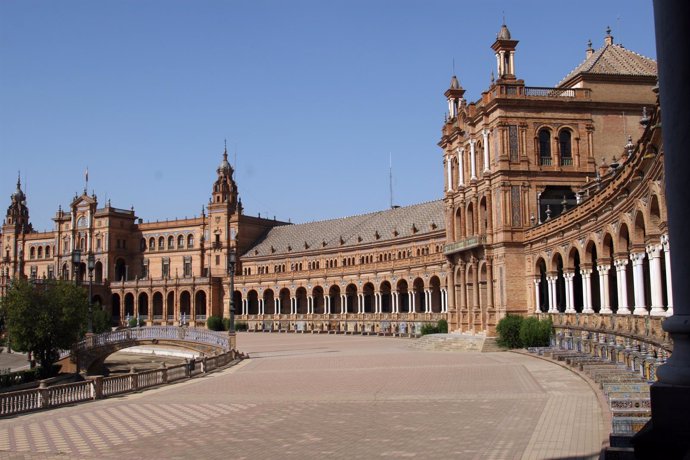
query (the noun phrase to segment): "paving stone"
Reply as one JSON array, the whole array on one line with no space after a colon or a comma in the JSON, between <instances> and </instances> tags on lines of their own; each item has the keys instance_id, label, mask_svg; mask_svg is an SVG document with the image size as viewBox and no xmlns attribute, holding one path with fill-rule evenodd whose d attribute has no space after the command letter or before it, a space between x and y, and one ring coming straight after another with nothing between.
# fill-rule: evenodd
<instances>
[{"instance_id":1,"label":"paving stone","mask_svg":"<svg viewBox=\"0 0 690 460\"><path fill-rule=\"evenodd\" d=\"M239 334L238 347L252 357L236 367L193 380L135 394L0 420L0 459L88 458L109 459L138 458L207 459L302 458L362 458L387 457L507 459L522 458L597 458L608 432L596 394L586 382L565 368L551 362L515 353L444 352L410 349L410 339L314 334Z\"/></svg>"}]
</instances>

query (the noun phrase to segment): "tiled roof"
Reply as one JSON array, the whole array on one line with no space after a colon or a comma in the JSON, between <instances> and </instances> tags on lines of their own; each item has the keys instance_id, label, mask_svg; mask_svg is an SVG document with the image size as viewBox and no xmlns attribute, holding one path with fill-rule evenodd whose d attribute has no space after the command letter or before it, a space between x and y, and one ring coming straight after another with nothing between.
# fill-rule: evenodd
<instances>
[{"instance_id":1,"label":"tiled roof","mask_svg":"<svg viewBox=\"0 0 690 460\"><path fill-rule=\"evenodd\" d=\"M443 200L430 202L354 216L315 222L274 227L259 241L244 254L244 257L287 254L293 252L316 251L398 239L445 229Z\"/></svg>"},{"instance_id":2,"label":"tiled roof","mask_svg":"<svg viewBox=\"0 0 690 460\"><path fill-rule=\"evenodd\" d=\"M655 77L657 74L657 65L656 61L629 50L618 44L608 44L599 49L567 75L557 86L562 86L562 85L580 74L620 75L633 76L650 76Z\"/></svg>"}]
</instances>

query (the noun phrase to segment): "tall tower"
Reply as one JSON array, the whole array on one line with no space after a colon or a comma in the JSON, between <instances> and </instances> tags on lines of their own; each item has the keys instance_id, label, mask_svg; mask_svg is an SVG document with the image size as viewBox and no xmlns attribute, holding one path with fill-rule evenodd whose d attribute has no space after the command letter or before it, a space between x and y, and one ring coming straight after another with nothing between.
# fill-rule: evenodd
<instances>
[{"instance_id":1,"label":"tall tower","mask_svg":"<svg viewBox=\"0 0 690 460\"><path fill-rule=\"evenodd\" d=\"M4 275L12 275L21 276L23 273L23 249L24 235L33 231L29 218L29 211L26 201L26 197L21 188L21 182L18 177L16 190L11 196L11 203L8 208L2 228L3 241L2 242L2 265L5 272Z\"/></svg>"},{"instance_id":2,"label":"tall tower","mask_svg":"<svg viewBox=\"0 0 690 460\"><path fill-rule=\"evenodd\" d=\"M214 183L211 197L208 206L209 219L208 224L209 234L206 240L206 246L210 255L209 269L212 276L222 277L227 275L229 253L237 250L237 240L239 217L242 211L242 205L238 198L237 186L233 178L234 170L227 160L227 147L223 154L223 158L217 169L217 178Z\"/></svg>"}]
</instances>

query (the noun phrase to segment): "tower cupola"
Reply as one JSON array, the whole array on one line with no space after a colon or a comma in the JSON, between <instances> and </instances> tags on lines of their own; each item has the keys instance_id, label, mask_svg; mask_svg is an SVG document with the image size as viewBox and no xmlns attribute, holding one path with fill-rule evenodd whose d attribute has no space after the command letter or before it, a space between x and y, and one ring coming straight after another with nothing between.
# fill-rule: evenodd
<instances>
[{"instance_id":1,"label":"tower cupola","mask_svg":"<svg viewBox=\"0 0 690 460\"><path fill-rule=\"evenodd\" d=\"M511 38L510 32L504 21L497 35L496 41L492 44L491 48L495 51L497 62L497 73L499 81L502 80L516 80L514 56L518 41Z\"/></svg>"},{"instance_id":2,"label":"tower cupola","mask_svg":"<svg viewBox=\"0 0 690 460\"><path fill-rule=\"evenodd\" d=\"M237 197L237 187L233 177L234 171L227 158L227 146L223 154L223 158L217 169L217 178L213 186L213 190L211 200L211 204L215 206L225 205L230 213L236 212L238 202Z\"/></svg>"},{"instance_id":3,"label":"tower cupola","mask_svg":"<svg viewBox=\"0 0 690 460\"><path fill-rule=\"evenodd\" d=\"M8 226L13 226L16 232L23 233L27 233L32 230L29 221L29 210L26 201L26 194L22 191L20 178L18 176L16 191L11 196L11 203L7 211L4 224Z\"/></svg>"},{"instance_id":4,"label":"tower cupola","mask_svg":"<svg viewBox=\"0 0 690 460\"><path fill-rule=\"evenodd\" d=\"M460 108L464 100L463 98L465 91L460 84L459 81L454 74L451 79L450 86L443 95L447 98L448 104L448 110L450 119L456 118L458 114Z\"/></svg>"}]
</instances>

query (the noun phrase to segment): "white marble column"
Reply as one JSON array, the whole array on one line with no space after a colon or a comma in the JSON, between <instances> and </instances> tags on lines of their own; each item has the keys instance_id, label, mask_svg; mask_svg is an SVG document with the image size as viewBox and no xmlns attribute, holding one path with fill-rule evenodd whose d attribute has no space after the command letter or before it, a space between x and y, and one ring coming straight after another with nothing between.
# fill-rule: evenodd
<instances>
[{"instance_id":1,"label":"white marble column","mask_svg":"<svg viewBox=\"0 0 690 460\"><path fill-rule=\"evenodd\" d=\"M663 301L661 267L661 254L662 246L659 244L650 244L645 248L649 259L650 285L651 303L652 301L650 315L653 316L665 316L666 312L664 308Z\"/></svg>"},{"instance_id":2,"label":"white marble column","mask_svg":"<svg viewBox=\"0 0 690 460\"><path fill-rule=\"evenodd\" d=\"M291 306L291 314L294 315L297 313L297 299L293 297L290 298Z\"/></svg>"},{"instance_id":3,"label":"white marble column","mask_svg":"<svg viewBox=\"0 0 690 460\"><path fill-rule=\"evenodd\" d=\"M412 313L416 312L416 308L415 295L414 290L410 290L412 291L408 291L408 310L411 314Z\"/></svg>"},{"instance_id":4,"label":"white marble column","mask_svg":"<svg viewBox=\"0 0 690 460\"><path fill-rule=\"evenodd\" d=\"M663 247L665 258L666 280L667 301L668 303L666 312L667 316L673 316L673 304L672 285L671 264L670 243L668 235L661 235L661 243Z\"/></svg>"},{"instance_id":5,"label":"white marble column","mask_svg":"<svg viewBox=\"0 0 690 460\"><path fill-rule=\"evenodd\" d=\"M449 154L446 158L447 180L447 191L452 191L453 189L452 176L452 158Z\"/></svg>"},{"instance_id":6,"label":"white marble column","mask_svg":"<svg viewBox=\"0 0 690 460\"><path fill-rule=\"evenodd\" d=\"M275 315L279 315L280 313L280 299L278 298L274 298L274 313Z\"/></svg>"},{"instance_id":7,"label":"white marble column","mask_svg":"<svg viewBox=\"0 0 690 460\"><path fill-rule=\"evenodd\" d=\"M609 280L608 276L611 266L609 265L600 265L596 267L599 274L599 287L601 307L599 314L612 314L610 302L609 287Z\"/></svg>"},{"instance_id":8,"label":"white marble column","mask_svg":"<svg viewBox=\"0 0 690 460\"><path fill-rule=\"evenodd\" d=\"M313 296L308 296L307 298L308 302L307 309L307 314L313 314L314 312L314 300Z\"/></svg>"},{"instance_id":9,"label":"white marble column","mask_svg":"<svg viewBox=\"0 0 690 460\"><path fill-rule=\"evenodd\" d=\"M541 313L540 296L540 282L541 282L540 278L534 278L533 281L535 288L535 313Z\"/></svg>"},{"instance_id":10,"label":"white marble column","mask_svg":"<svg viewBox=\"0 0 690 460\"><path fill-rule=\"evenodd\" d=\"M488 140L489 132L486 128L482 130L483 140L484 165L484 172L486 173L490 172L489 161L489 142Z\"/></svg>"},{"instance_id":11,"label":"white marble column","mask_svg":"<svg viewBox=\"0 0 690 460\"><path fill-rule=\"evenodd\" d=\"M347 297L345 294L341 294L341 314L347 314Z\"/></svg>"},{"instance_id":12,"label":"white marble column","mask_svg":"<svg viewBox=\"0 0 690 460\"><path fill-rule=\"evenodd\" d=\"M264 300L263 298L259 298L258 300L259 306L259 315L264 315Z\"/></svg>"},{"instance_id":13,"label":"white marble column","mask_svg":"<svg viewBox=\"0 0 690 460\"><path fill-rule=\"evenodd\" d=\"M458 148L456 149L458 161L458 188L464 187L464 148Z\"/></svg>"},{"instance_id":14,"label":"white marble column","mask_svg":"<svg viewBox=\"0 0 690 460\"><path fill-rule=\"evenodd\" d=\"M331 300L330 295L325 295L324 298L324 310L325 314L330 315L331 313Z\"/></svg>"},{"instance_id":15,"label":"white marble column","mask_svg":"<svg viewBox=\"0 0 690 460\"><path fill-rule=\"evenodd\" d=\"M431 292L430 290L426 290L424 291L425 297L425 313L430 313L431 311Z\"/></svg>"},{"instance_id":16,"label":"white marble column","mask_svg":"<svg viewBox=\"0 0 690 460\"><path fill-rule=\"evenodd\" d=\"M631 313L628 303L627 290L627 283L626 268L628 261L627 259L614 260L614 264L617 274L618 307L617 312L618 315L626 315Z\"/></svg>"},{"instance_id":17,"label":"white marble column","mask_svg":"<svg viewBox=\"0 0 690 460\"><path fill-rule=\"evenodd\" d=\"M391 304L392 302L391 308L393 313L399 313L398 292L396 291L392 291L391 294Z\"/></svg>"},{"instance_id":18,"label":"white marble column","mask_svg":"<svg viewBox=\"0 0 690 460\"><path fill-rule=\"evenodd\" d=\"M576 313L574 301L574 289L573 280L576 273L568 272L564 272L563 276L565 280L565 294L566 306L565 313Z\"/></svg>"},{"instance_id":19,"label":"white marble column","mask_svg":"<svg viewBox=\"0 0 690 460\"><path fill-rule=\"evenodd\" d=\"M547 276L548 297L549 301L549 306L548 313L557 313L556 296L556 283L557 277L553 276Z\"/></svg>"},{"instance_id":20,"label":"white marble column","mask_svg":"<svg viewBox=\"0 0 690 460\"><path fill-rule=\"evenodd\" d=\"M583 293L583 308L582 312L588 314L594 313L592 306L592 302L591 279L592 269L579 269L582 277Z\"/></svg>"},{"instance_id":21,"label":"white marble column","mask_svg":"<svg viewBox=\"0 0 690 460\"><path fill-rule=\"evenodd\" d=\"M632 261L633 269L634 299L635 303L633 313L635 315L646 315L648 314L645 303L644 277L643 262L646 253L642 252L630 254L630 260Z\"/></svg>"},{"instance_id":22,"label":"white marble column","mask_svg":"<svg viewBox=\"0 0 690 460\"><path fill-rule=\"evenodd\" d=\"M476 169L476 158L475 145L476 141L474 140L470 140L470 148L471 176L470 180L477 180Z\"/></svg>"},{"instance_id":23,"label":"white marble column","mask_svg":"<svg viewBox=\"0 0 690 460\"><path fill-rule=\"evenodd\" d=\"M444 287L444 289L441 289L441 311L442 313L446 313L448 312L447 299L447 291Z\"/></svg>"}]
</instances>

